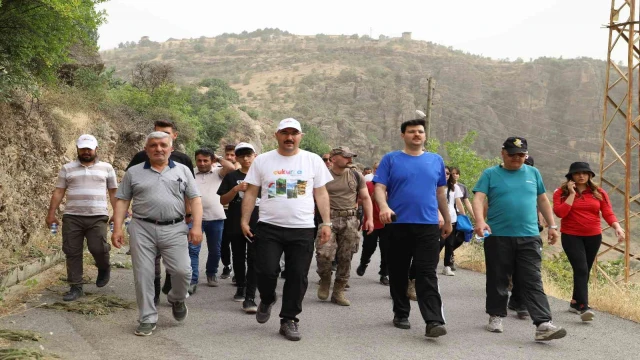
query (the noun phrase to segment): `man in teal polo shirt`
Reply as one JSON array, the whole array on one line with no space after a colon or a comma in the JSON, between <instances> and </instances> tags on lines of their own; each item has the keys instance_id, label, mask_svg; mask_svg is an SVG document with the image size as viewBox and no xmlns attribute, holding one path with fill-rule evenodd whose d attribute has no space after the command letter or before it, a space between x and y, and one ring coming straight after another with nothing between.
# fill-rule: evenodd
<instances>
[{"instance_id":1,"label":"man in teal polo shirt","mask_svg":"<svg viewBox=\"0 0 640 360\"><path fill-rule=\"evenodd\" d=\"M549 225L549 243L554 244L559 236L545 188L539 170L530 166L523 166L527 152L527 140L521 137L510 137L503 143L502 152L503 164L486 169L478 181L474 189L473 211L476 216L475 233L482 237L486 230L491 234L484 242L486 269L486 312L490 315L489 324L485 327L489 332L503 333L502 320L507 314L509 276L515 274L514 282L520 284L522 299L536 327L535 341L544 341L563 338L566 334L566 329L553 325L548 300L543 289L541 276L542 244L537 225L537 206ZM488 202L487 222L485 223L484 206L485 198Z\"/></svg>"}]
</instances>

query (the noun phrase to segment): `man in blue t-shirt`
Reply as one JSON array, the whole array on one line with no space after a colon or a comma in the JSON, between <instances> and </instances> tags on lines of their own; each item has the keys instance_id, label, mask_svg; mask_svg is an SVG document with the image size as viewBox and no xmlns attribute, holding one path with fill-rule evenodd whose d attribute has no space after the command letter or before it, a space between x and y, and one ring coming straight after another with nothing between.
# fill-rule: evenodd
<instances>
[{"instance_id":1,"label":"man in blue t-shirt","mask_svg":"<svg viewBox=\"0 0 640 360\"><path fill-rule=\"evenodd\" d=\"M401 135L405 144L404 150L388 153L381 159L373 180L375 184L374 195L380 209L380 219L382 223L387 224L389 236L388 261L390 292L393 300L394 326L403 329L409 329L410 302L407 293L408 284L407 280L412 258L415 269L417 299L422 316L426 324L425 337L438 337L446 334L445 323L436 270L439 259L439 240L441 236L446 238L452 231L446 197L446 179L443 159L438 155L424 151L425 137L425 121L421 119L405 121L401 126ZM443 214L445 223L440 231L438 211Z\"/></svg>"},{"instance_id":2,"label":"man in blue t-shirt","mask_svg":"<svg viewBox=\"0 0 640 360\"><path fill-rule=\"evenodd\" d=\"M536 327L535 341L545 341L563 338L567 331L561 327L553 325L548 300L543 289L541 277L542 243L538 229L537 207L549 225L549 243L554 244L559 236L545 188L539 171L531 166L523 166L528 152L526 139L519 137L510 137L503 143L502 152L503 164L486 169L481 176L474 189L473 211L476 216L475 233L482 237L485 231L491 234L484 242L486 273L486 311L490 316L486 329L491 332L503 333L502 320L507 314L509 276L515 275L514 282L520 286L521 296ZM487 223L485 221L484 200L488 201Z\"/></svg>"}]
</instances>

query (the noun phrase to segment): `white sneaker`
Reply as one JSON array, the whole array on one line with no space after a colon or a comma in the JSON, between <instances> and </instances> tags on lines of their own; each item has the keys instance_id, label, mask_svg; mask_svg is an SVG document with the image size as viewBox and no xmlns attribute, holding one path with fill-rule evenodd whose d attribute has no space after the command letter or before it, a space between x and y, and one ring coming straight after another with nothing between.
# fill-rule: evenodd
<instances>
[{"instance_id":1,"label":"white sneaker","mask_svg":"<svg viewBox=\"0 0 640 360\"><path fill-rule=\"evenodd\" d=\"M442 274L448 276L455 276L455 274L451 269L451 267L447 266L446 265L443 269Z\"/></svg>"},{"instance_id":2,"label":"white sneaker","mask_svg":"<svg viewBox=\"0 0 640 360\"><path fill-rule=\"evenodd\" d=\"M586 309L588 310L584 310L580 315L581 320L584 322L592 321L594 319L595 315L595 313L590 309Z\"/></svg>"},{"instance_id":3,"label":"white sneaker","mask_svg":"<svg viewBox=\"0 0 640 360\"><path fill-rule=\"evenodd\" d=\"M552 322L544 322L537 326L536 331L535 337L535 341L546 341L563 338L567 334L566 330L559 326L555 326Z\"/></svg>"},{"instance_id":4,"label":"white sneaker","mask_svg":"<svg viewBox=\"0 0 640 360\"><path fill-rule=\"evenodd\" d=\"M502 318L498 316L491 315L489 321L489 323L485 327L487 331L497 333L502 333L503 331Z\"/></svg>"}]
</instances>

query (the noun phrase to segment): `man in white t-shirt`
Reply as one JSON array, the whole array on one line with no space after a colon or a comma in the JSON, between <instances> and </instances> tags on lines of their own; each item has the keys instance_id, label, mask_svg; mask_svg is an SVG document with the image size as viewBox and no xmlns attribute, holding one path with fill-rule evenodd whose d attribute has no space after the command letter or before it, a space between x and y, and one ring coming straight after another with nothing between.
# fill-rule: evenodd
<instances>
[{"instance_id":1,"label":"man in white t-shirt","mask_svg":"<svg viewBox=\"0 0 640 360\"><path fill-rule=\"evenodd\" d=\"M244 196L242 207L241 229L248 241L256 242L256 264L257 284L261 299L256 316L258 323L265 323L269 320L272 307L276 300L275 293L280 266L279 261L284 251L286 272L280 316L281 320L280 334L293 341L300 340L297 315L302 312L302 303L308 284L308 274L314 250L314 198L323 221L319 226L319 243L324 244L330 239L331 233L329 198L325 184L334 179L318 155L300 149L299 145L303 135L300 123L292 118L281 120L275 134L279 148L260 155L255 159L244 181L249 184ZM259 212L259 221L255 230L248 226L260 186L262 191Z\"/></svg>"}]
</instances>

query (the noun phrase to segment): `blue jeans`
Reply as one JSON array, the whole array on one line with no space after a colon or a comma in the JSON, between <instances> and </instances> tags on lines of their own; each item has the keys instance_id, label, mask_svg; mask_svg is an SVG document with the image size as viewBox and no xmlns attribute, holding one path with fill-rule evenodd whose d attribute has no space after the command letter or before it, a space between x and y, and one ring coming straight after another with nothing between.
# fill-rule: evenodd
<instances>
[{"instance_id":1,"label":"blue jeans","mask_svg":"<svg viewBox=\"0 0 640 360\"><path fill-rule=\"evenodd\" d=\"M206 267L206 275L211 276L216 275L218 270L218 264L220 260L220 254L222 235L224 224L224 220L214 220L210 221L202 221L202 229L206 237L208 252ZM199 255L201 248L201 244L196 246L189 244L189 255L191 259L192 275L191 284L197 284L199 275Z\"/></svg>"}]
</instances>

